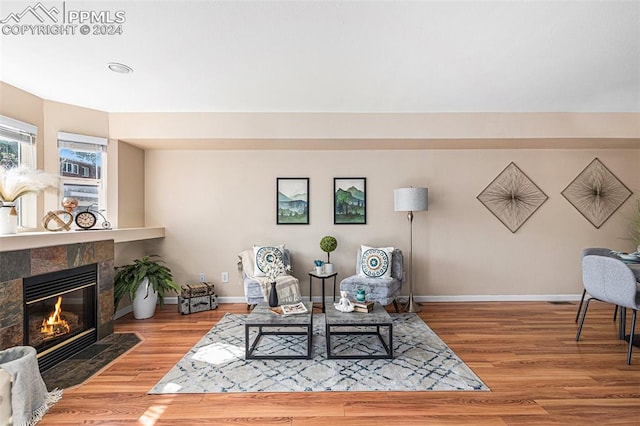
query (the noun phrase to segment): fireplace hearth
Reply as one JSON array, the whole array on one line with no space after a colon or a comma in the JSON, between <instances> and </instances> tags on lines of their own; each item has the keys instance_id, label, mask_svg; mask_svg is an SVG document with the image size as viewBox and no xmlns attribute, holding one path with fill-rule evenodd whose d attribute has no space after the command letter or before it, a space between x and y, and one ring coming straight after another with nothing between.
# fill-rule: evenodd
<instances>
[{"instance_id":1,"label":"fireplace hearth","mask_svg":"<svg viewBox=\"0 0 640 426\"><path fill-rule=\"evenodd\" d=\"M97 263L31 277L23 279L24 293L24 344L36 348L40 370L44 371L84 349L97 341Z\"/></svg>"}]
</instances>

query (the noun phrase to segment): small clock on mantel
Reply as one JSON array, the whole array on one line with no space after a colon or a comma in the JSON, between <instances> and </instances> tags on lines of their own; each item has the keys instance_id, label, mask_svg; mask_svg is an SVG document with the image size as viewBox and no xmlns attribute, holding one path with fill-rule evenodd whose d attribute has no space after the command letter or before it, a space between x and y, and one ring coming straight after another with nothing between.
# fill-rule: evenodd
<instances>
[{"instance_id":1,"label":"small clock on mantel","mask_svg":"<svg viewBox=\"0 0 640 426\"><path fill-rule=\"evenodd\" d=\"M75 218L75 222L77 226L83 229L87 230L92 228L96 225L97 221L97 217L92 212L87 210L88 211L83 211L78 213Z\"/></svg>"}]
</instances>

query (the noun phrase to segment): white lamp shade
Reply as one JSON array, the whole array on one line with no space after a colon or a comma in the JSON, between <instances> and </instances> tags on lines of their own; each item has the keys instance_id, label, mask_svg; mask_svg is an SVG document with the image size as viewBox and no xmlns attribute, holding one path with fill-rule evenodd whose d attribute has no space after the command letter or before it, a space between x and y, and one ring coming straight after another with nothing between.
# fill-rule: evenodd
<instances>
[{"instance_id":1,"label":"white lamp shade","mask_svg":"<svg viewBox=\"0 0 640 426\"><path fill-rule=\"evenodd\" d=\"M395 211L424 211L428 210L428 188L417 188L411 187L409 188L400 188L394 190L394 205Z\"/></svg>"}]
</instances>

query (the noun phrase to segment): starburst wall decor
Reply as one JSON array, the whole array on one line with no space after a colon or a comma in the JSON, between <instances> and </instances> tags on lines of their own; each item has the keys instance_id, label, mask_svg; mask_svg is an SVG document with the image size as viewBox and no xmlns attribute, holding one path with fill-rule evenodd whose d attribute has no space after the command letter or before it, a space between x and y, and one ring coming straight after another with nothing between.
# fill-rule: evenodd
<instances>
[{"instance_id":1,"label":"starburst wall decor","mask_svg":"<svg viewBox=\"0 0 640 426\"><path fill-rule=\"evenodd\" d=\"M599 228L612 216L633 193L596 157L561 193L594 227Z\"/></svg>"},{"instance_id":2,"label":"starburst wall decor","mask_svg":"<svg viewBox=\"0 0 640 426\"><path fill-rule=\"evenodd\" d=\"M511 162L476 198L512 232L514 234L549 197L525 174L517 167L515 163Z\"/></svg>"}]
</instances>

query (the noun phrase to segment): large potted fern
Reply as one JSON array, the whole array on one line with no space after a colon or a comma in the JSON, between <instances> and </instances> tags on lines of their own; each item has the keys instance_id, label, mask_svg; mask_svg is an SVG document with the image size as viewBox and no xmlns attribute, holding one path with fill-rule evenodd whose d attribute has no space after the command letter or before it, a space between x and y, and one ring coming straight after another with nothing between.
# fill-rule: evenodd
<instances>
[{"instance_id":1,"label":"large potted fern","mask_svg":"<svg viewBox=\"0 0 640 426\"><path fill-rule=\"evenodd\" d=\"M119 303L125 295L129 295L133 307L134 319L148 319L154 315L157 301L163 305L165 293L171 291L180 291L180 286L174 282L172 272L158 255L149 255L135 260L132 264L116 267L116 274L114 278L114 308L117 309Z\"/></svg>"}]
</instances>

